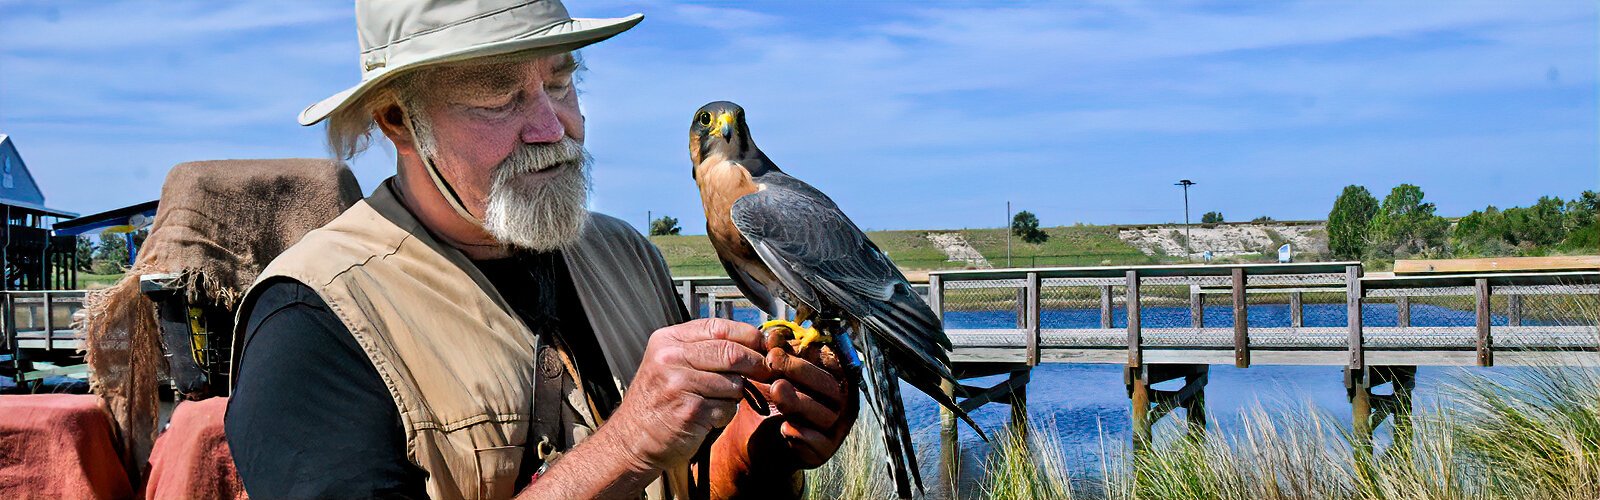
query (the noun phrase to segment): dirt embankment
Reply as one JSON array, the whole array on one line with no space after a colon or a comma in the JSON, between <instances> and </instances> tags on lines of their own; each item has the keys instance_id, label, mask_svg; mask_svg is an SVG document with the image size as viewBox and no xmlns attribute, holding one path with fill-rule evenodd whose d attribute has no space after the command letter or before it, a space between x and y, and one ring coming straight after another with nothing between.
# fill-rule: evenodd
<instances>
[{"instance_id":1,"label":"dirt embankment","mask_svg":"<svg viewBox=\"0 0 1600 500\"><path fill-rule=\"evenodd\" d=\"M1162 254L1174 256L1188 256L1198 258L1208 251L1215 257L1226 257L1239 255L1275 252L1279 245L1289 243L1295 255L1326 254L1328 250L1327 236L1323 224L1263 224L1243 224L1193 225L1186 233L1184 225L1172 225L1119 228L1118 237L1148 255Z\"/></svg>"},{"instance_id":2,"label":"dirt embankment","mask_svg":"<svg viewBox=\"0 0 1600 500\"><path fill-rule=\"evenodd\" d=\"M959 233L928 233L927 238L941 249L947 255L949 262L965 262L969 267L979 269L988 269L993 267L991 263Z\"/></svg>"}]
</instances>

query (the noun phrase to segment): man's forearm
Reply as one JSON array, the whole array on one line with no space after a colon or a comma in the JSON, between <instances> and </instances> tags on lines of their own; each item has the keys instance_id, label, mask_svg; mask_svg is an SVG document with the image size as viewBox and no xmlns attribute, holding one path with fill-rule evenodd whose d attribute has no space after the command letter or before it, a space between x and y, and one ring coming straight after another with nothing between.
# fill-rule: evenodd
<instances>
[{"instance_id":1,"label":"man's forearm","mask_svg":"<svg viewBox=\"0 0 1600 500\"><path fill-rule=\"evenodd\" d=\"M517 499L577 499L600 498L637 498L640 492L661 475L661 471L651 467L635 456L626 445L626 433L615 425L602 425L592 436L573 448L548 469L529 486L517 495Z\"/></svg>"}]
</instances>

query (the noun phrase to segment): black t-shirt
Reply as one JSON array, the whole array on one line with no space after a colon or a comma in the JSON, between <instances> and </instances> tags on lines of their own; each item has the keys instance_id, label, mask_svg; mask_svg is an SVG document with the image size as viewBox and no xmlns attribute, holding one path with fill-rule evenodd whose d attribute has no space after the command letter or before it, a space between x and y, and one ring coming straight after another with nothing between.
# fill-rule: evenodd
<instances>
[{"instance_id":1,"label":"black t-shirt","mask_svg":"<svg viewBox=\"0 0 1600 500\"><path fill-rule=\"evenodd\" d=\"M349 331L311 288L290 279L264 284L246 325L244 341L248 347L235 370L238 382L228 408L225 431L242 481L251 495L260 498L427 497L424 488L426 473L406 459L404 436L397 407L373 365ZM560 253L521 253L508 258L473 262L534 333L558 333L586 380L585 388L601 408L603 416L621 402L607 367ZM517 488L530 479L532 470L524 470ZM532 456L522 462L530 468L539 462Z\"/></svg>"}]
</instances>

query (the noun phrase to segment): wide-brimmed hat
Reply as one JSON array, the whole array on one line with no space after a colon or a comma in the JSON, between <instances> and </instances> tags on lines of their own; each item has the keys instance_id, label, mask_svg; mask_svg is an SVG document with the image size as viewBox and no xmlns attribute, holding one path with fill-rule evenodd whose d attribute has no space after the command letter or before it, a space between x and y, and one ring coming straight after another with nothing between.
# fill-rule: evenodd
<instances>
[{"instance_id":1,"label":"wide-brimmed hat","mask_svg":"<svg viewBox=\"0 0 1600 500\"><path fill-rule=\"evenodd\" d=\"M309 106L298 115L301 125L312 125L356 101L367 92L403 72L423 67L488 56L525 52L535 55L571 51L606 39L633 27L643 19L642 14L610 19L573 19L559 0L357 0L356 5L357 28L361 50L362 82Z\"/></svg>"}]
</instances>

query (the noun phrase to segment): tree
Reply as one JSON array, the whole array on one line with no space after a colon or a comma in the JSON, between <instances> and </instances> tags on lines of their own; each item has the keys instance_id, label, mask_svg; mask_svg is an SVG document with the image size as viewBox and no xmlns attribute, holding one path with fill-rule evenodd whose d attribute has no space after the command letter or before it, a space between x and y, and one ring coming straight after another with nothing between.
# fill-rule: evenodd
<instances>
[{"instance_id":1,"label":"tree","mask_svg":"<svg viewBox=\"0 0 1600 500\"><path fill-rule=\"evenodd\" d=\"M75 238L76 245L75 254L78 271L90 271L92 268L92 263L94 251L94 243L88 238L80 236Z\"/></svg>"},{"instance_id":2,"label":"tree","mask_svg":"<svg viewBox=\"0 0 1600 500\"><path fill-rule=\"evenodd\" d=\"M1546 196L1541 198L1531 207L1514 207L1504 211L1508 239L1512 244L1524 247L1541 247L1554 245L1565 239L1567 229L1565 225L1565 211L1566 205L1560 198Z\"/></svg>"},{"instance_id":3,"label":"tree","mask_svg":"<svg viewBox=\"0 0 1600 500\"><path fill-rule=\"evenodd\" d=\"M91 267L92 271L97 274L113 274L120 273L129 263L127 246L124 234L108 232L100 232L99 242L95 247Z\"/></svg>"},{"instance_id":4,"label":"tree","mask_svg":"<svg viewBox=\"0 0 1600 500\"><path fill-rule=\"evenodd\" d=\"M1451 235L1452 242L1456 253L1464 255L1500 255L1509 253L1513 249L1507 242L1505 218L1502 211L1491 205L1480 211L1474 211L1458 221Z\"/></svg>"},{"instance_id":5,"label":"tree","mask_svg":"<svg viewBox=\"0 0 1600 500\"><path fill-rule=\"evenodd\" d=\"M1048 235L1039 229L1039 220L1034 214L1025 210L1019 212L1014 215L1011 226L1011 233L1021 238L1024 242L1036 244L1044 242L1048 240Z\"/></svg>"},{"instance_id":6,"label":"tree","mask_svg":"<svg viewBox=\"0 0 1600 500\"><path fill-rule=\"evenodd\" d=\"M676 235L680 234L681 230L678 219L666 215L651 221L650 230L650 236Z\"/></svg>"},{"instance_id":7,"label":"tree","mask_svg":"<svg viewBox=\"0 0 1600 500\"><path fill-rule=\"evenodd\" d=\"M1212 224L1225 222L1222 212L1212 211L1202 215L1202 224Z\"/></svg>"},{"instance_id":8,"label":"tree","mask_svg":"<svg viewBox=\"0 0 1600 500\"><path fill-rule=\"evenodd\" d=\"M1562 245L1566 248L1591 252L1600 247L1600 223L1597 223L1600 215L1600 194L1592 190L1585 190L1579 197L1567 202L1566 213L1567 238Z\"/></svg>"},{"instance_id":9,"label":"tree","mask_svg":"<svg viewBox=\"0 0 1600 500\"><path fill-rule=\"evenodd\" d=\"M1449 221L1435 214L1436 205L1424 201L1424 193L1420 187L1409 184L1402 184L1392 189L1390 194L1385 198L1371 222L1370 234L1374 239L1374 244L1368 249L1383 257L1401 257L1432 252L1442 252L1449 227Z\"/></svg>"},{"instance_id":10,"label":"tree","mask_svg":"<svg viewBox=\"0 0 1600 500\"><path fill-rule=\"evenodd\" d=\"M1272 217L1263 215L1251 220L1252 223L1267 223L1276 221Z\"/></svg>"},{"instance_id":11,"label":"tree","mask_svg":"<svg viewBox=\"0 0 1600 500\"><path fill-rule=\"evenodd\" d=\"M1336 200L1327 220L1327 230L1329 241L1329 248L1334 258L1346 260L1359 260L1368 250L1368 232L1370 224L1378 209L1378 202L1365 187L1357 185L1348 185Z\"/></svg>"}]
</instances>

